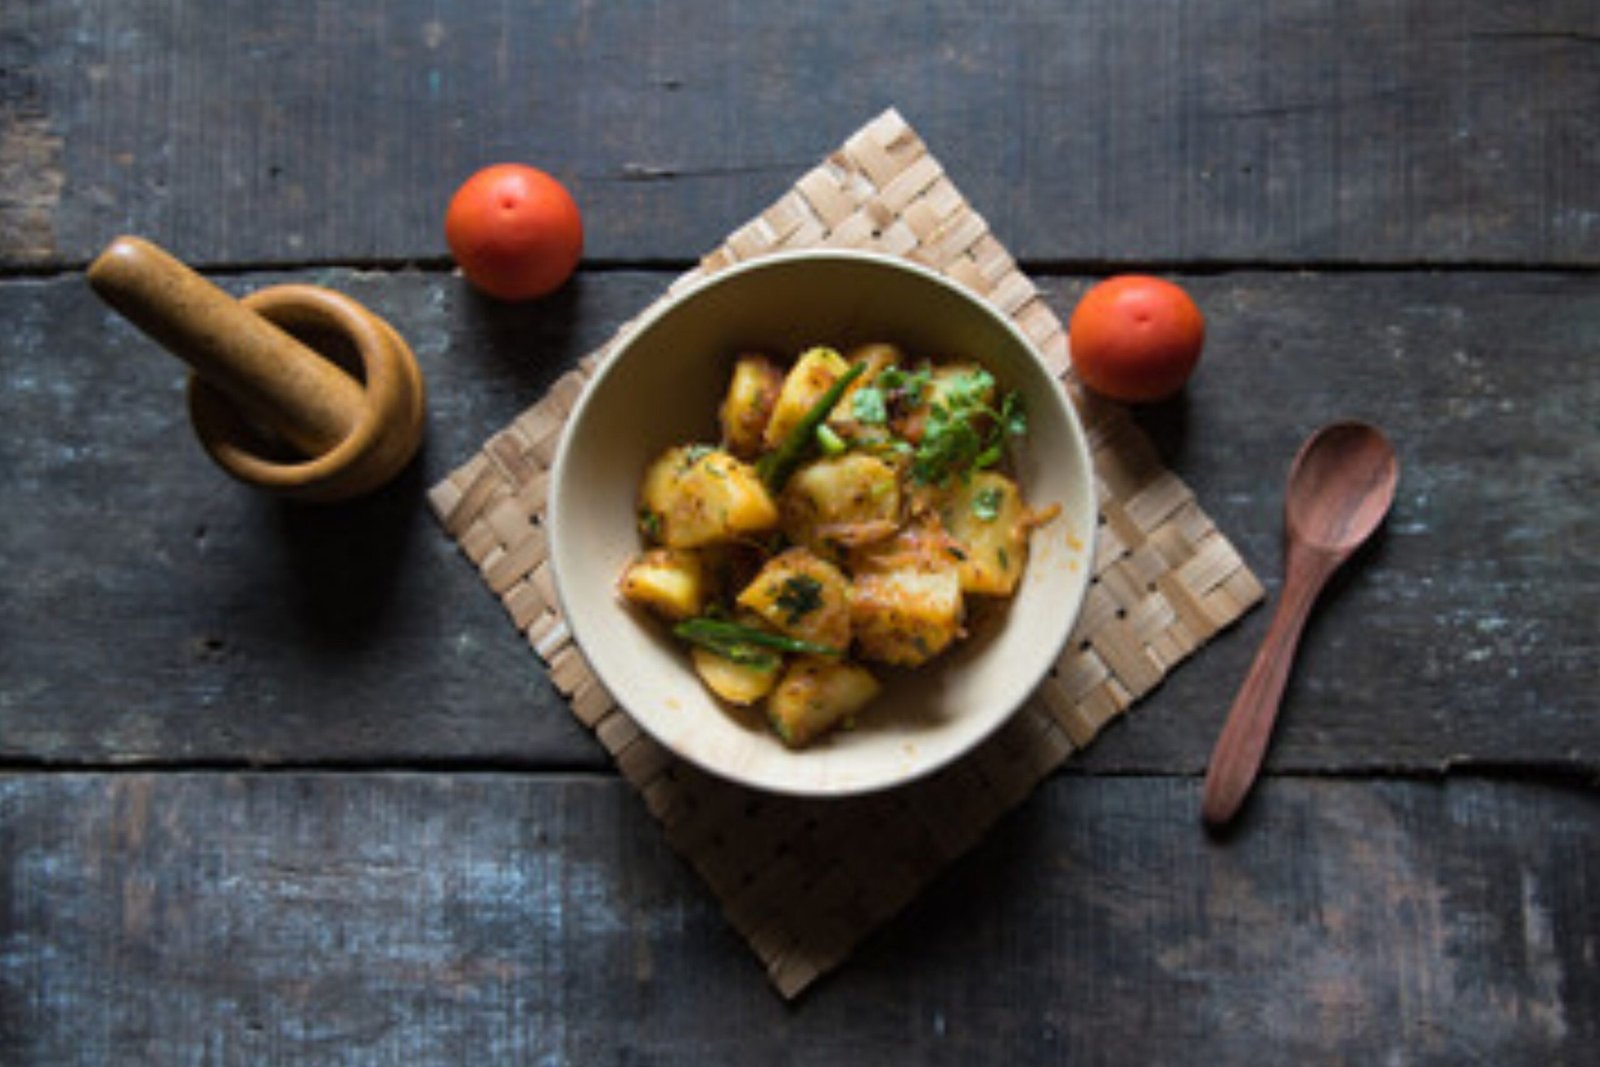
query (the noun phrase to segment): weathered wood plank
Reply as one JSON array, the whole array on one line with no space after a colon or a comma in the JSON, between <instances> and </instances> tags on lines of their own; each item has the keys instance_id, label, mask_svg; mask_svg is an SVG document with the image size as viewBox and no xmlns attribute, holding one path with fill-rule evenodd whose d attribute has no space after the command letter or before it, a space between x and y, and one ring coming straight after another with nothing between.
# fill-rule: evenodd
<instances>
[{"instance_id":1,"label":"weathered wood plank","mask_svg":"<svg viewBox=\"0 0 1600 1067\"><path fill-rule=\"evenodd\" d=\"M536 161L570 182L585 210L592 259L690 261L767 203L861 123L891 104L903 109L1016 255L1038 262L1600 263L1600 47L1600 8L1586 0L1511 5L1493 0L1430 0L1354 6L1334 0L1275 0L1271 4L1081 3L858 5L820 12L801 4L533 5L353 3L304 8L241 2L188 5L35 0L9 6L0 54L0 267L81 264L118 231L143 232L202 264L387 262L442 257L442 205L472 168L505 157Z\"/></svg>"},{"instance_id":2,"label":"weathered wood plank","mask_svg":"<svg viewBox=\"0 0 1600 1067\"><path fill-rule=\"evenodd\" d=\"M10 573L0 608L0 759L53 762L493 761L522 766L606 766L599 746L572 724L532 654L426 513L421 494L666 284L664 274L585 274L561 304L509 309L473 299L449 276L328 271L296 275L347 290L390 319L414 344L431 388L430 440L418 468L380 496L324 511L280 504L227 481L201 454L184 420L180 368L71 280L0 283L0 424L1 553ZM1236 275L1185 278L1211 317L1210 351L1185 400L1141 415L1172 464L1271 587L1277 587L1280 487L1292 450L1314 425L1341 416L1370 417L1392 432L1405 467L1388 536L1345 575L1312 625L1268 766L1277 770L1440 769L1453 762L1600 767L1596 701L1597 489L1600 393L1587 345L1600 329L1600 301L1589 278L1563 275ZM1260 611L1175 674L1071 766L1087 770L1198 772L1267 617ZM1055 278L1047 290L1064 314L1085 281ZM273 275L227 279L236 290L269 283Z\"/></svg>"},{"instance_id":3,"label":"weathered wood plank","mask_svg":"<svg viewBox=\"0 0 1600 1067\"><path fill-rule=\"evenodd\" d=\"M1593 337L1600 326L1600 303L1591 280L1580 276L1320 274L1288 278L1245 275L1187 279L1210 319L1206 360L1184 398L1140 414L1162 451L1275 594L1279 583L1282 485L1294 450L1319 425L1341 418L1364 418L1386 428L1403 464L1398 499L1382 535L1340 574L1310 622L1268 766L1303 768L1353 767L1340 753L1358 745L1374 768L1516 763L1537 749L1537 763L1593 769L1599 762L1600 638L1592 606L1600 601L1600 564L1589 547L1600 542L1599 376L1595 374ZM1167 690L1086 754L1085 765L1104 769L1155 765L1199 770L1269 618L1265 610L1248 617L1237 632L1173 674ZM1051 286L1055 307L1071 310L1082 285Z\"/></svg>"},{"instance_id":4,"label":"weathered wood plank","mask_svg":"<svg viewBox=\"0 0 1600 1067\"><path fill-rule=\"evenodd\" d=\"M782 1004L687 867L670 854L638 800L618 781L505 776L47 775L0 777L0 1058L7 1062L228 1063L482 1062L695 1063L1260 1062L1261 1053L1322 1063L1588 1063L1600 1034L1600 912L1595 909L1600 798L1557 787L1454 781L1438 785L1272 780L1230 843L1209 841L1199 827L1196 781L1057 778L797 1007Z\"/></svg>"},{"instance_id":5,"label":"weathered wood plank","mask_svg":"<svg viewBox=\"0 0 1600 1067\"><path fill-rule=\"evenodd\" d=\"M0 531L10 575L0 606L0 753L49 760L196 760L545 759L599 766L604 755L573 721L500 610L427 514L422 492L537 397L567 367L656 294L659 278L620 275L572 288L554 303L514 308L488 305L448 280L418 276L365 276L342 271L294 276L349 291L403 332L419 358L429 385L429 426L421 460L382 493L339 508L315 508L280 502L230 482L201 452L188 423L183 396L184 368L103 306L80 281L14 282L0 287L0 364L5 370L0 412L0 491L9 513ZM235 290L254 289L281 279L254 276Z\"/></svg>"}]
</instances>

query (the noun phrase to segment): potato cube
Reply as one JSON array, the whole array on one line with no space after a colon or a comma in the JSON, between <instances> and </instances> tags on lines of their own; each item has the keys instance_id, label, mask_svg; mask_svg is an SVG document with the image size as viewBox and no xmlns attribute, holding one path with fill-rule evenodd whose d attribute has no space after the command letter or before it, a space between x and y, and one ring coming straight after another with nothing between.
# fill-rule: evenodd
<instances>
[{"instance_id":1,"label":"potato cube","mask_svg":"<svg viewBox=\"0 0 1600 1067\"><path fill-rule=\"evenodd\" d=\"M861 548L851 554L855 576L851 591L851 627L861 657L901 666L918 666L939 654L961 635L966 611L959 580L959 547L934 521L905 529L891 539Z\"/></svg>"},{"instance_id":2,"label":"potato cube","mask_svg":"<svg viewBox=\"0 0 1600 1067\"><path fill-rule=\"evenodd\" d=\"M851 623L853 636L861 657L899 666L916 667L934 658L960 636L965 612L958 570L953 566L940 569L903 568L889 571L860 573L854 580L851 601Z\"/></svg>"},{"instance_id":3,"label":"potato cube","mask_svg":"<svg viewBox=\"0 0 1600 1067\"><path fill-rule=\"evenodd\" d=\"M919 517L914 523L899 530L892 538L871 543L853 550L850 555L850 569L855 573L887 572L904 569L939 571L956 568L962 554L960 547L939 523L937 515L931 513Z\"/></svg>"},{"instance_id":4,"label":"potato cube","mask_svg":"<svg viewBox=\"0 0 1600 1067\"><path fill-rule=\"evenodd\" d=\"M766 449L776 449L820 400L837 379L846 373L849 368L843 357L834 349L820 347L810 349L801 355L784 379L779 395L763 433L763 443Z\"/></svg>"},{"instance_id":5,"label":"potato cube","mask_svg":"<svg viewBox=\"0 0 1600 1067\"><path fill-rule=\"evenodd\" d=\"M630 563L622 576L620 590L625 599L650 609L667 619L676 620L691 618L701 613L706 602L707 582L701 557L695 551L670 548L655 548L647 551Z\"/></svg>"},{"instance_id":6,"label":"potato cube","mask_svg":"<svg viewBox=\"0 0 1600 1067\"><path fill-rule=\"evenodd\" d=\"M693 665L702 682L719 698L737 705L753 704L769 694L777 683L782 665L782 656L774 653L768 662L760 663L740 663L701 646L692 646L690 650Z\"/></svg>"},{"instance_id":7,"label":"potato cube","mask_svg":"<svg viewBox=\"0 0 1600 1067\"><path fill-rule=\"evenodd\" d=\"M778 508L753 467L721 450L697 445L672 447L663 453L646 472L640 492L640 522L648 537L669 547L690 548L726 541L747 534L768 531L778 526Z\"/></svg>"},{"instance_id":8,"label":"potato cube","mask_svg":"<svg viewBox=\"0 0 1600 1067\"><path fill-rule=\"evenodd\" d=\"M793 638L842 650L850 644L850 582L838 567L803 546L786 550L772 558L737 597L738 605L756 614L770 627Z\"/></svg>"},{"instance_id":9,"label":"potato cube","mask_svg":"<svg viewBox=\"0 0 1600 1067\"><path fill-rule=\"evenodd\" d=\"M1029 549L1030 516L1017 485L1002 474L985 470L951 486L942 496L938 509L943 525L960 547L963 557L959 566L962 588L965 593L1004 596L1013 595L1025 568Z\"/></svg>"},{"instance_id":10,"label":"potato cube","mask_svg":"<svg viewBox=\"0 0 1600 1067\"><path fill-rule=\"evenodd\" d=\"M868 670L851 662L823 657L806 656L795 659L783 675L767 701L768 716L775 730L787 745L798 749L861 711L879 692L880 684Z\"/></svg>"},{"instance_id":11,"label":"potato cube","mask_svg":"<svg viewBox=\"0 0 1600 1067\"><path fill-rule=\"evenodd\" d=\"M856 451L814 461L797 471L786 484L779 501L782 528L791 540L823 554L838 546L852 546L882 539L895 533L900 512L900 489L895 469L877 457Z\"/></svg>"},{"instance_id":12,"label":"potato cube","mask_svg":"<svg viewBox=\"0 0 1600 1067\"><path fill-rule=\"evenodd\" d=\"M772 361L762 355L745 355L736 360L729 387L719 413L719 418L725 447L736 456L746 459L754 459L762 449L764 431L771 416L784 382L784 372Z\"/></svg>"}]
</instances>

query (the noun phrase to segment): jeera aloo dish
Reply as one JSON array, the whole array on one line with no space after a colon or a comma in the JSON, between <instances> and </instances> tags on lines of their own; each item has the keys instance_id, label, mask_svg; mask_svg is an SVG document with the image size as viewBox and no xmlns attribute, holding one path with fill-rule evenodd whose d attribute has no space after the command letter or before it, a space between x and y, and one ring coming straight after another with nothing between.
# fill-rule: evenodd
<instances>
[{"instance_id":1,"label":"jeera aloo dish","mask_svg":"<svg viewBox=\"0 0 1600 1067\"><path fill-rule=\"evenodd\" d=\"M1031 509L1005 464L1009 444L1027 432L1022 403L974 359L915 359L891 343L876 343L843 354L827 346L806 349L786 367L766 353L738 356L719 413L721 441L670 446L647 467L639 489L638 519L645 546L620 576L621 595L668 621L707 689L729 704L761 707L786 745L798 748L865 713L891 671L922 668L965 637L972 611L1012 597L1027 565L1030 532L1058 509Z\"/></svg>"}]
</instances>

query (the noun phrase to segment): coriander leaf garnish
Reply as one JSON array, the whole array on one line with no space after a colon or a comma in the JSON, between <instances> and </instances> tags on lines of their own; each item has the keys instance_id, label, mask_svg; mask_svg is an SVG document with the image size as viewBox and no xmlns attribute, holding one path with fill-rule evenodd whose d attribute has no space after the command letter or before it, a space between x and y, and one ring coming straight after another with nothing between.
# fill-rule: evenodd
<instances>
[{"instance_id":1,"label":"coriander leaf garnish","mask_svg":"<svg viewBox=\"0 0 1600 1067\"><path fill-rule=\"evenodd\" d=\"M1027 418L1020 394L1015 391L1010 391L1004 396L999 414L999 421L1006 435L1014 437L1024 436L1027 431Z\"/></svg>"},{"instance_id":2,"label":"coriander leaf garnish","mask_svg":"<svg viewBox=\"0 0 1600 1067\"><path fill-rule=\"evenodd\" d=\"M686 471L716 450L713 446L698 443L684 447L679 470Z\"/></svg>"},{"instance_id":3,"label":"coriander leaf garnish","mask_svg":"<svg viewBox=\"0 0 1600 1067\"><path fill-rule=\"evenodd\" d=\"M897 365L892 365L882 370L875 381L888 393L899 399L914 401L919 400L922 393L932 380L931 371L925 367L912 371L907 371Z\"/></svg>"},{"instance_id":4,"label":"coriander leaf garnish","mask_svg":"<svg viewBox=\"0 0 1600 1067\"><path fill-rule=\"evenodd\" d=\"M791 624L822 605L822 585L817 579L808 575L800 574L787 577L775 600L776 605L787 613L787 621Z\"/></svg>"},{"instance_id":5,"label":"coriander leaf garnish","mask_svg":"<svg viewBox=\"0 0 1600 1067\"><path fill-rule=\"evenodd\" d=\"M917 447L911 472L914 479L925 484L943 483L956 476L966 477L973 471L991 468L1002 458L1006 438L1026 433L1026 420L1020 396L1012 391L1005 395L998 411L982 400L994 386L994 379L985 371L979 370L956 377L941 392L940 400L931 405L922 438Z\"/></svg>"},{"instance_id":6,"label":"coriander leaf garnish","mask_svg":"<svg viewBox=\"0 0 1600 1067\"><path fill-rule=\"evenodd\" d=\"M996 486L988 486L975 493L971 502L971 513L978 519L985 522L993 522L998 516L1003 494L1000 488Z\"/></svg>"},{"instance_id":7,"label":"coriander leaf garnish","mask_svg":"<svg viewBox=\"0 0 1600 1067\"><path fill-rule=\"evenodd\" d=\"M953 409L986 409L985 399L995 387L995 381L992 375L980 368L975 370L957 375L950 379L941 390L944 401Z\"/></svg>"},{"instance_id":8,"label":"coriander leaf garnish","mask_svg":"<svg viewBox=\"0 0 1600 1067\"><path fill-rule=\"evenodd\" d=\"M638 514L638 522L639 528L643 534L653 541L661 540L663 518L661 514L646 507L640 507Z\"/></svg>"},{"instance_id":9,"label":"coriander leaf garnish","mask_svg":"<svg viewBox=\"0 0 1600 1067\"><path fill-rule=\"evenodd\" d=\"M921 440L914 454L911 474L914 479L925 484L942 483L958 472L971 466L984 445L969 417L954 415L942 404L934 404L930 409Z\"/></svg>"},{"instance_id":10,"label":"coriander leaf garnish","mask_svg":"<svg viewBox=\"0 0 1600 1067\"><path fill-rule=\"evenodd\" d=\"M872 425L884 425L888 420L887 405L883 389L876 385L867 385L857 390L852 396L852 416L861 423Z\"/></svg>"}]
</instances>

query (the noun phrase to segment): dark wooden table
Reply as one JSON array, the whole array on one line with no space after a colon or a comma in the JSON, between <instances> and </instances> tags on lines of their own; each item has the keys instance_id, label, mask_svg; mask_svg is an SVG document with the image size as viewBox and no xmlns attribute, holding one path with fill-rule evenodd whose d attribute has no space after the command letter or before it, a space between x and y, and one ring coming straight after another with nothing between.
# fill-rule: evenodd
<instances>
[{"instance_id":1,"label":"dark wooden table","mask_svg":"<svg viewBox=\"0 0 1600 1067\"><path fill-rule=\"evenodd\" d=\"M95 4L26 0L0 14L0 737L0 1061L7 1063L737 1063L1252 1062L1594 1064L1600 1054L1600 709L1596 696L1600 425L1600 8L1588 0L1131 4L1106 0L841 6L825 16L804 4ZM1265 778L1236 834L1214 841L1198 826L1199 780L1222 717L1268 619L1260 610L1199 655L1052 779L834 976L785 1004L592 738L576 725L493 600L428 515L422 494L580 357L861 123L891 104L901 109L1064 316L1094 278L1132 268L1171 275L1193 290L1211 321L1207 358L1184 398L1137 417L1275 593L1283 472L1305 433L1341 415L1375 420L1397 441L1405 474L1386 535L1339 580L1309 631ZM413 343L432 391L428 446L419 462L385 492L339 508L288 506L229 482L199 452L181 406L182 370L90 295L81 268L121 231L154 238L238 293L289 278L345 289L389 319ZM444 254L441 211L465 174L499 158L534 161L570 183L589 226L584 268L564 292L534 305L498 306L469 294Z\"/></svg>"}]
</instances>

